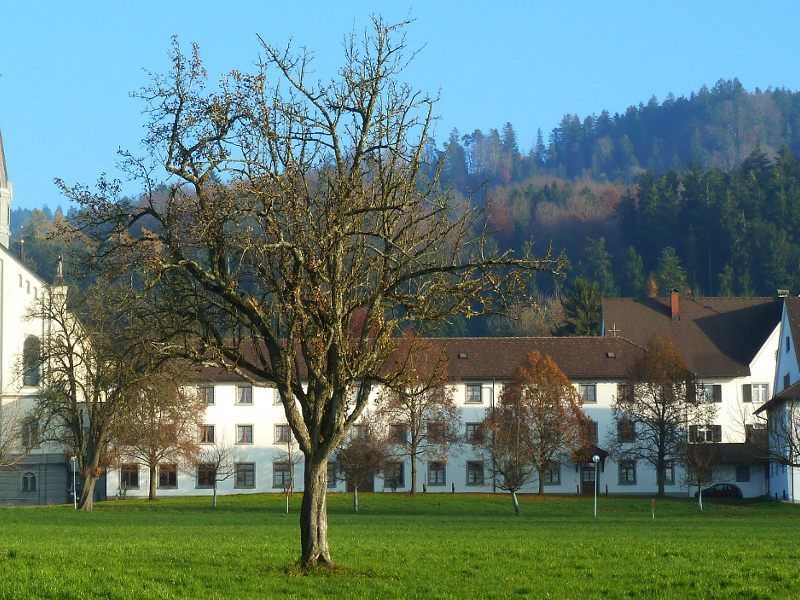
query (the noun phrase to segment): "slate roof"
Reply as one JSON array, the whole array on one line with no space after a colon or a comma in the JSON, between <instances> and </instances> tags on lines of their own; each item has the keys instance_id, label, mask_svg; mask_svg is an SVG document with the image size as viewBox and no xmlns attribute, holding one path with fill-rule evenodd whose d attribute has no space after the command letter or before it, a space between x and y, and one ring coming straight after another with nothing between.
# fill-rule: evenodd
<instances>
[{"instance_id":1,"label":"slate roof","mask_svg":"<svg viewBox=\"0 0 800 600\"><path fill-rule=\"evenodd\" d=\"M473 380L510 379L516 367L529 352L536 351L551 356L569 379L576 380L609 380L624 379L636 359L645 352L641 347L624 338L600 337L466 337L462 338L428 338L427 343L434 347L443 348L448 360L449 377L451 381ZM227 370L206 366L188 376L199 381L240 381L241 377ZM244 350L247 354L252 355L252 348Z\"/></svg>"},{"instance_id":2,"label":"slate roof","mask_svg":"<svg viewBox=\"0 0 800 600\"><path fill-rule=\"evenodd\" d=\"M644 347L654 334L670 338L684 357L689 368L698 376L715 377L749 376L749 364L780 321L782 307L780 299L771 297L730 298L714 297L689 298L680 295L680 320L672 320L669 297L637 299L629 298L611 298L603 300L603 320L606 336L613 327L623 336Z\"/></svg>"}]
</instances>

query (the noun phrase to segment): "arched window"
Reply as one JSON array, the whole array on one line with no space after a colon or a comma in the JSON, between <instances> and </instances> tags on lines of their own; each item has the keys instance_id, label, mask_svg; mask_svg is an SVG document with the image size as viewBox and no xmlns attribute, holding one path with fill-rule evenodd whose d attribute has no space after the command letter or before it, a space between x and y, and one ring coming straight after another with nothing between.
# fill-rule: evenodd
<instances>
[{"instance_id":1,"label":"arched window","mask_svg":"<svg viewBox=\"0 0 800 600\"><path fill-rule=\"evenodd\" d=\"M41 355L40 341L38 337L31 335L26 338L23 348L23 385L28 386L38 386L40 379L40 373Z\"/></svg>"},{"instance_id":2,"label":"arched window","mask_svg":"<svg viewBox=\"0 0 800 600\"><path fill-rule=\"evenodd\" d=\"M26 472L22 477L22 491L32 492L37 490L37 483L35 474L31 472Z\"/></svg>"}]
</instances>

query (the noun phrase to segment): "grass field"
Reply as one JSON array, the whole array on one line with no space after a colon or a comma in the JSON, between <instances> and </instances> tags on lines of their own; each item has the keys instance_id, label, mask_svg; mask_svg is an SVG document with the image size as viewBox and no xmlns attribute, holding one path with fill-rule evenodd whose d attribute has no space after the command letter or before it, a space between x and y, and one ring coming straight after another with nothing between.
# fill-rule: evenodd
<instances>
[{"instance_id":1,"label":"grass field","mask_svg":"<svg viewBox=\"0 0 800 600\"><path fill-rule=\"evenodd\" d=\"M415 497L387 494L362 494L360 514L352 514L350 495L336 494L329 496L329 533L333 557L340 566L336 571L303 576L291 567L298 554L298 494L292 499L292 515L286 516L280 495L221 496L219 508L211 510L208 498L161 499L154 503L138 500L101 503L92 514L75 513L70 507L0 508L0 598L252 598L256 597L417 598L451 597L458 598L800 598L800 507L771 502L707 504L702 515L688 499L658 500L653 521L648 498L600 498L598 519L591 518L591 499L572 497L521 497L523 516L515 519L507 496L431 494Z\"/></svg>"}]
</instances>

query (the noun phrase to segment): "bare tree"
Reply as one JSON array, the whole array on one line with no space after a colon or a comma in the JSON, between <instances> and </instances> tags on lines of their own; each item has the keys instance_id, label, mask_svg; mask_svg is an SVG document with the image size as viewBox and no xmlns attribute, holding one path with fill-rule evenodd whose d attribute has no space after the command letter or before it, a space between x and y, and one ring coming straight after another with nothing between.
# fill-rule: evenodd
<instances>
[{"instance_id":1,"label":"bare tree","mask_svg":"<svg viewBox=\"0 0 800 600\"><path fill-rule=\"evenodd\" d=\"M443 347L407 334L401 340L397 353L403 360L402 374L395 380L395 385L384 387L378 396L376 416L378 421L388 426L388 439L398 457L409 458L411 467L410 493L417 493L419 462L423 460L445 460L451 446L460 442L460 410L454 401L452 389L447 384L447 363L443 353Z\"/></svg>"},{"instance_id":2,"label":"bare tree","mask_svg":"<svg viewBox=\"0 0 800 600\"><path fill-rule=\"evenodd\" d=\"M152 296L155 311L172 315L187 335L187 345L174 349L212 358L250 379L275 382L290 425L304 456L304 492L300 518L301 566L332 565L327 538L326 495L327 460L362 413L375 383L391 384L397 373L384 367L398 332L413 323L422 334L454 314L474 315L498 309L508 297L518 297L531 270L561 271L564 261L552 257L534 258L530 248L517 257L488 245L480 212L441 190L436 169L424 169L434 101L399 80L409 58L401 25L388 25L377 18L363 36L353 35L344 44L344 63L330 82L313 77L311 55L262 43L260 65L253 75L234 71L212 90L196 49L186 57L175 43L170 74L152 77L152 84L141 92L149 119L145 161L126 154L125 166L144 182L145 196L134 201L120 197L118 186L102 180L96 193L78 185L65 191L82 205L84 226L108 233L104 257L121 248L137 255L129 263ZM157 193L155 163L170 175L166 198Z\"/></svg>"},{"instance_id":3,"label":"bare tree","mask_svg":"<svg viewBox=\"0 0 800 600\"><path fill-rule=\"evenodd\" d=\"M703 511L702 495L703 489L714 482L714 470L718 463L718 457L712 442L699 442L695 441L684 445L681 461L685 468L684 484L688 486L694 486L698 488L697 495L699 512Z\"/></svg>"},{"instance_id":4,"label":"bare tree","mask_svg":"<svg viewBox=\"0 0 800 600\"><path fill-rule=\"evenodd\" d=\"M651 464L657 473L658 495L664 496L666 468L669 462L677 463L681 461L683 450L689 442L689 426L702 426L712 423L715 413L713 405L697 394L694 375L688 369L683 358L669 339L654 336L647 344L645 353L636 360L628 376L626 392L618 394L612 406L616 424L615 428L610 434L609 452L619 460L643 460Z\"/></svg>"},{"instance_id":5,"label":"bare tree","mask_svg":"<svg viewBox=\"0 0 800 600\"><path fill-rule=\"evenodd\" d=\"M219 483L234 477L236 472L236 464L239 458L239 449L223 438L208 446L204 445L198 453L196 459L196 475L199 486L210 487L212 491L212 507L217 508L217 495Z\"/></svg>"},{"instance_id":6,"label":"bare tree","mask_svg":"<svg viewBox=\"0 0 800 600\"><path fill-rule=\"evenodd\" d=\"M365 412L363 421L353 427L349 436L343 444L336 450L336 460L339 477L353 490L353 510L358 513L358 491L383 472L384 467L392 454L384 429Z\"/></svg>"},{"instance_id":7,"label":"bare tree","mask_svg":"<svg viewBox=\"0 0 800 600\"><path fill-rule=\"evenodd\" d=\"M127 460L143 463L149 470L149 481L148 500L156 499L158 479L157 470L160 464L169 463L174 464L176 476L179 468L195 463L200 447L198 443L197 432L202 422L205 406L194 390L189 390L178 378L181 368L176 365L174 372L153 373L138 389L138 396L124 407L119 416L120 425L112 441L115 451Z\"/></svg>"},{"instance_id":8,"label":"bare tree","mask_svg":"<svg viewBox=\"0 0 800 600\"><path fill-rule=\"evenodd\" d=\"M92 511L95 484L108 460L109 446L120 418L142 386L159 367L150 335L152 326L130 319L131 309L135 297L132 291L103 279L83 294L71 288L69 303L65 286L48 287L42 301L36 304L29 315L48 323L49 330L41 344L41 359L44 371L34 411L41 425L42 439L59 443L76 457L79 470L84 482L78 507L87 511Z\"/></svg>"},{"instance_id":9,"label":"bare tree","mask_svg":"<svg viewBox=\"0 0 800 600\"><path fill-rule=\"evenodd\" d=\"M7 401L0 404L0 471L12 469L24 458L28 450L24 438L24 429L35 421L27 421L21 417L18 401Z\"/></svg>"},{"instance_id":10,"label":"bare tree","mask_svg":"<svg viewBox=\"0 0 800 600\"><path fill-rule=\"evenodd\" d=\"M294 491L295 483L295 472L298 465L303 462L303 454L300 452L299 447L293 435L289 432L285 442L280 446L276 457L278 461L282 462L288 466L289 474L289 481L284 490L286 502L286 514L289 514L290 505L289 500Z\"/></svg>"},{"instance_id":11,"label":"bare tree","mask_svg":"<svg viewBox=\"0 0 800 600\"><path fill-rule=\"evenodd\" d=\"M800 468L800 404L794 395L787 395L792 392L782 392L780 394L764 405L757 411L757 417L767 426L768 447L765 451L766 457L769 461L792 468Z\"/></svg>"}]
</instances>

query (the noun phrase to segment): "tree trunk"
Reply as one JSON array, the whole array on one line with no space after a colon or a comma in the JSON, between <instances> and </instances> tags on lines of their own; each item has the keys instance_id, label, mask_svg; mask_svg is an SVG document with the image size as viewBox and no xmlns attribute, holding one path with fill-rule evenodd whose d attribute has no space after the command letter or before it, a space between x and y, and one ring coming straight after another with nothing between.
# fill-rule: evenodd
<instances>
[{"instance_id":1,"label":"tree trunk","mask_svg":"<svg viewBox=\"0 0 800 600\"><path fill-rule=\"evenodd\" d=\"M538 494L543 494L544 487L543 478L543 470L539 472L538 477Z\"/></svg>"},{"instance_id":2,"label":"tree trunk","mask_svg":"<svg viewBox=\"0 0 800 600\"><path fill-rule=\"evenodd\" d=\"M301 542L301 567L307 569L317 566L332 566L327 539L327 510L326 506L327 478L327 462L326 457L321 458L307 455L304 464L304 488L300 516Z\"/></svg>"},{"instance_id":3,"label":"tree trunk","mask_svg":"<svg viewBox=\"0 0 800 600\"><path fill-rule=\"evenodd\" d=\"M703 512L702 497L702 486L698 485L698 507L700 512Z\"/></svg>"},{"instance_id":4,"label":"tree trunk","mask_svg":"<svg viewBox=\"0 0 800 600\"><path fill-rule=\"evenodd\" d=\"M410 494L417 494L417 464L416 457L413 453L411 456L411 481Z\"/></svg>"},{"instance_id":5,"label":"tree trunk","mask_svg":"<svg viewBox=\"0 0 800 600\"><path fill-rule=\"evenodd\" d=\"M353 504L354 512L358 513L358 488L355 486L353 486Z\"/></svg>"},{"instance_id":6,"label":"tree trunk","mask_svg":"<svg viewBox=\"0 0 800 600\"><path fill-rule=\"evenodd\" d=\"M156 498L157 488L157 479L156 466L152 464L149 468L149 483L148 500L153 500Z\"/></svg>"},{"instance_id":7,"label":"tree trunk","mask_svg":"<svg viewBox=\"0 0 800 600\"><path fill-rule=\"evenodd\" d=\"M514 508L515 514L518 518L521 514L521 512L519 502L516 493L516 491L512 491L512 500Z\"/></svg>"},{"instance_id":8,"label":"tree trunk","mask_svg":"<svg viewBox=\"0 0 800 600\"><path fill-rule=\"evenodd\" d=\"M83 485L80 498L78 502L78 509L85 511L93 511L93 500L95 485L98 478L92 475L89 475L84 478Z\"/></svg>"},{"instance_id":9,"label":"tree trunk","mask_svg":"<svg viewBox=\"0 0 800 600\"><path fill-rule=\"evenodd\" d=\"M216 483L213 487L212 492L212 508L216 508L217 506L217 490Z\"/></svg>"}]
</instances>

